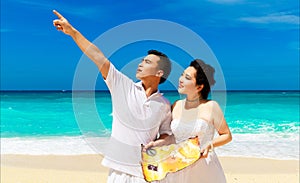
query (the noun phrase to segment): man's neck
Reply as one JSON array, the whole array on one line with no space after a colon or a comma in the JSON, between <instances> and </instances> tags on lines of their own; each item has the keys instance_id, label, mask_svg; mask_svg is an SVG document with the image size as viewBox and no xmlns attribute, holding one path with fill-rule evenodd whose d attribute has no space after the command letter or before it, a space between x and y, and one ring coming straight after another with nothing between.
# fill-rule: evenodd
<instances>
[{"instance_id":1,"label":"man's neck","mask_svg":"<svg viewBox=\"0 0 300 183\"><path fill-rule=\"evenodd\" d=\"M160 82L154 81L142 81L142 85L145 91L146 96L149 97L154 93L158 91L158 83Z\"/></svg>"}]
</instances>

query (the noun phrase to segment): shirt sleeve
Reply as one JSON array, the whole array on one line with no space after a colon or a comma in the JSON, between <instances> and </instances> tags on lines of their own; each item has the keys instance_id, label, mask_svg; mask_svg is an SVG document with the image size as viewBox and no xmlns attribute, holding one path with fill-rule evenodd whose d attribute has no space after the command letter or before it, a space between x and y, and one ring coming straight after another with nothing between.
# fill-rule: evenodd
<instances>
[{"instance_id":1,"label":"shirt sleeve","mask_svg":"<svg viewBox=\"0 0 300 183\"><path fill-rule=\"evenodd\" d=\"M166 106L165 110L162 115L165 117L162 118L162 122L159 129L159 134L165 134L172 135L171 124L171 117L172 119L171 112L171 108L170 104L166 104Z\"/></svg>"},{"instance_id":2,"label":"shirt sleeve","mask_svg":"<svg viewBox=\"0 0 300 183\"><path fill-rule=\"evenodd\" d=\"M111 63L110 62L110 66L108 74L105 80L104 80L108 87L112 95L116 92L114 91L123 91L129 88L128 86L130 86L134 84L134 82L129 78L125 75L116 69L114 65Z\"/></svg>"}]
</instances>

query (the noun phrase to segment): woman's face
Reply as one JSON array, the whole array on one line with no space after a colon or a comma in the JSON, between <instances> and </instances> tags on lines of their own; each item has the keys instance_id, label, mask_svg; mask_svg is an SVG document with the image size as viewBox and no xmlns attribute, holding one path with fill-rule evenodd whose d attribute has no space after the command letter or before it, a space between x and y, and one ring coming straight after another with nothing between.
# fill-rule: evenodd
<instances>
[{"instance_id":1,"label":"woman's face","mask_svg":"<svg viewBox=\"0 0 300 183\"><path fill-rule=\"evenodd\" d=\"M190 67L186 68L180 77L179 80L178 92L181 94L192 95L198 95L199 90L199 86L196 85L196 69L194 67L188 66Z\"/></svg>"}]
</instances>

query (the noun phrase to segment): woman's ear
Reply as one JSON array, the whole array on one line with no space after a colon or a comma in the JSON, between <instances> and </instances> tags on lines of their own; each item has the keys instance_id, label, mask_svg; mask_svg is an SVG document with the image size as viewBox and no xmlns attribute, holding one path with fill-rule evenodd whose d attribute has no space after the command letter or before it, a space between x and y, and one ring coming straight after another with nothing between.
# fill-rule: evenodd
<instances>
[{"instance_id":1,"label":"woman's ear","mask_svg":"<svg viewBox=\"0 0 300 183\"><path fill-rule=\"evenodd\" d=\"M204 88L204 84L200 84L202 85L198 85L197 88L198 92L199 92Z\"/></svg>"}]
</instances>

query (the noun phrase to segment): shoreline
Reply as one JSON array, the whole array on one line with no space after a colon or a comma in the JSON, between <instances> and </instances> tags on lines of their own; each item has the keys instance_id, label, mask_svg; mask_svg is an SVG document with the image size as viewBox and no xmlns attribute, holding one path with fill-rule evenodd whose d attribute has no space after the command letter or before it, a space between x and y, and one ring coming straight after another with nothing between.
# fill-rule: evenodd
<instances>
[{"instance_id":1,"label":"shoreline","mask_svg":"<svg viewBox=\"0 0 300 183\"><path fill-rule=\"evenodd\" d=\"M23 183L40 182L57 183L55 182L87 183L106 182L108 172L108 168L101 166L102 156L100 155L91 154L81 155L23 155L1 154L1 182L8 183L22 182ZM228 183L263 183L270 182L283 183L287 182L292 183L299 183L299 160L279 160L263 158L228 157L219 157L221 163L225 173Z\"/></svg>"},{"instance_id":2,"label":"shoreline","mask_svg":"<svg viewBox=\"0 0 300 183\"><path fill-rule=\"evenodd\" d=\"M272 136L269 134L233 134L233 139L231 143L222 146L215 149L218 157L226 157L257 158L280 160L299 160L299 134L289 133L283 134L287 137L283 138L281 132ZM68 156L90 154L96 155L101 154L95 145L83 136L44 136L42 137L32 137L0 138L1 144L1 154L6 155L6 154L25 155L66 155ZM101 142L103 137L99 137L99 142Z\"/></svg>"}]
</instances>

